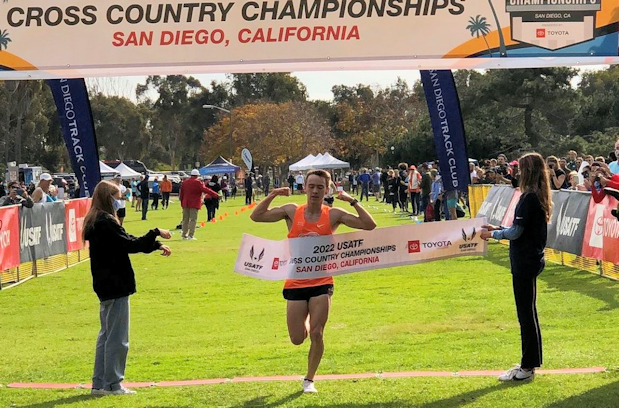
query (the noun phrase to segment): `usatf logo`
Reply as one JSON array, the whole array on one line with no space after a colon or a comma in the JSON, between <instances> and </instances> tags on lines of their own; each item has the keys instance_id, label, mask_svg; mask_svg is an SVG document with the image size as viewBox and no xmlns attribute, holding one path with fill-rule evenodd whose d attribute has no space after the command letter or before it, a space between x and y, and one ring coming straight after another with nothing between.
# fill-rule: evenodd
<instances>
[{"instance_id":1,"label":"usatf logo","mask_svg":"<svg viewBox=\"0 0 619 408\"><path fill-rule=\"evenodd\" d=\"M263 267L264 266L259 264L263 258L265 254L265 250L264 248L256 258L255 253L255 251L253 246L252 246L249 253L250 259L250 261L248 261L244 262L244 265L247 269L248 270L252 272L257 273L263 268Z\"/></svg>"},{"instance_id":2,"label":"usatf logo","mask_svg":"<svg viewBox=\"0 0 619 408\"><path fill-rule=\"evenodd\" d=\"M254 247L252 246L250 250L250 258L255 261L261 261L264 256L264 254L265 250L263 248L262 250L258 257L254 257L255 252L254 251Z\"/></svg>"},{"instance_id":3,"label":"usatf logo","mask_svg":"<svg viewBox=\"0 0 619 408\"><path fill-rule=\"evenodd\" d=\"M471 241L475 238L476 234L476 230L474 227L471 234L469 238L469 236L463 228L462 230L463 241Z\"/></svg>"},{"instance_id":4,"label":"usatf logo","mask_svg":"<svg viewBox=\"0 0 619 408\"><path fill-rule=\"evenodd\" d=\"M417 253L421 252L421 247L420 242L419 240L416 240L412 241L408 241L408 253Z\"/></svg>"},{"instance_id":5,"label":"usatf logo","mask_svg":"<svg viewBox=\"0 0 619 408\"><path fill-rule=\"evenodd\" d=\"M475 228L473 228L471 233L467 234L466 230L462 228L462 236L465 243L459 245L459 248L461 252L473 252L475 251L478 244L477 242L473 242L477 236L477 232Z\"/></svg>"},{"instance_id":6,"label":"usatf logo","mask_svg":"<svg viewBox=\"0 0 619 408\"><path fill-rule=\"evenodd\" d=\"M536 32L536 37L539 38L545 38L546 36L546 30L544 29L537 29Z\"/></svg>"},{"instance_id":7,"label":"usatf logo","mask_svg":"<svg viewBox=\"0 0 619 408\"><path fill-rule=\"evenodd\" d=\"M272 269L274 270L278 270L279 266L279 258L274 258L272 265Z\"/></svg>"}]
</instances>

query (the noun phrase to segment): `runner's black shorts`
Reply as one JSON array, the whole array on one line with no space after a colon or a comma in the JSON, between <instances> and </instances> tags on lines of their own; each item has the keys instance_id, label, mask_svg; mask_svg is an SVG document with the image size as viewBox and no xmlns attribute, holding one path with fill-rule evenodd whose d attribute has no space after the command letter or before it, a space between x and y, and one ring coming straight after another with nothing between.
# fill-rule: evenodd
<instances>
[{"instance_id":1,"label":"runner's black shorts","mask_svg":"<svg viewBox=\"0 0 619 408\"><path fill-rule=\"evenodd\" d=\"M124 208L122 208L117 210L117 214L118 218L124 218L126 215L126 209Z\"/></svg>"},{"instance_id":2,"label":"runner's black shorts","mask_svg":"<svg viewBox=\"0 0 619 408\"><path fill-rule=\"evenodd\" d=\"M332 296L334 291L334 285L330 284L325 285L303 288L283 289L283 296L286 300L299 301L303 300L309 302L310 298L320 296L326 294Z\"/></svg>"}]
</instances>

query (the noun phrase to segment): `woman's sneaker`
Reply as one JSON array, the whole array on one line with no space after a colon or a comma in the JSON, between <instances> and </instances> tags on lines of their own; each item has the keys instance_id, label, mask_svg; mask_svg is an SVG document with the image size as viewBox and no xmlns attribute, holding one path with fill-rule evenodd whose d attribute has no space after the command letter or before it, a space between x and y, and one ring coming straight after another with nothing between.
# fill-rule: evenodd
<instances>
[{"instance_id":1,"label":"woman's sneaker","mask_svg":"<svg viewBox=\"0 0 619 408\"><path fill-rule=\"evenodd\" d=\"M117 390L108 391L104 391L105 395L129 395L136 394L136 391L126 388L121 386L121 388Z\"/></svg>"},{"instance_id":2,"label":"woman's sneaker","mask_svg":"<svg viewBox=\"0 0 619 408\"><path fill-rule=\"evenodd\" d=\"M519 366L514 367L498 377L499 381L523 381L528 380L533 378L535 374L535 370L533 369L529 371L524 370Z\"/></svg>"},{"instance_id":3,"label":"woman's sneaker","mask_svg":"<svg viewBox=\"0 0 619 408\"><path fill-rule=\"evenodd\" d=\"M304 379L303 382L303 392L306 393L317 393L318 391L316 389L312 380Z\"/></svg>"},{"instance_id":4,"label":"woman's sneaker","mask_svg":"<svg viewBox=\"0 0 619 408\"><path fill-rule=\"evenodd\" d=\"M105 392L106 391L102 389L92 388L91 391L91 395L96 396L102 396L106 395Z\"/></svg>"}]
</instances>

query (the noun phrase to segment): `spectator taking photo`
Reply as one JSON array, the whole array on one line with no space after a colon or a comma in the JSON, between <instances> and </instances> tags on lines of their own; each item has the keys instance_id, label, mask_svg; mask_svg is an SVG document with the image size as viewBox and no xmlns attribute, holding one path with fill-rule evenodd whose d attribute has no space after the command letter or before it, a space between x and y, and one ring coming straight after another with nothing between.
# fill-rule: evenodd
<instances>
[{"instance_id":1,"label":"spectator taking photo","mask_svg":"<svg viewBox=\"0 0 619 408\"><path fill-rule=\"evenodd\" d=\"M0 207L20 204L24 207L28 208L32 208L34 204L33 200L24 189L20 187L18 182L11 182L8 187L9 192L6 196L0 197Z\"/></svg>"}]
</instances>

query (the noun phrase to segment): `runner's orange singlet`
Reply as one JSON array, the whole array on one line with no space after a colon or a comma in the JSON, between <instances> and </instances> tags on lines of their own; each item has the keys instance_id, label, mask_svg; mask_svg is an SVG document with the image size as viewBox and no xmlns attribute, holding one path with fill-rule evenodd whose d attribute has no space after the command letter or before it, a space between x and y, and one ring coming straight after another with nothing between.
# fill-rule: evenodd
<instances>
[{"instance_id":1,"label":"runner's orange singlet","mask_svg":"<svg viewBox=\"0 0 619 408\"><path fill-rule=\"evenodd\" d=\"M332 235L332 231L330 221L330 207L323 205L321 208L321 215L318 221L314 223L306 222L304 215L306 205L301 205L296 209L292 226L287 238L292 238L312 236L317 236ZM291 289L313 287L335 283L332 277L324 277L324 278L293 280L285 280L284 289Z\"/></svg>"}]
</instances>

